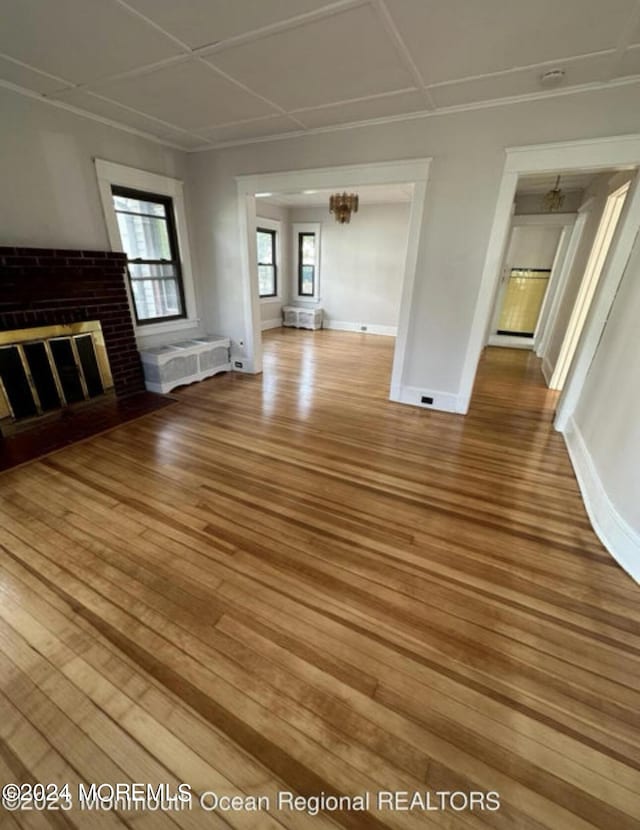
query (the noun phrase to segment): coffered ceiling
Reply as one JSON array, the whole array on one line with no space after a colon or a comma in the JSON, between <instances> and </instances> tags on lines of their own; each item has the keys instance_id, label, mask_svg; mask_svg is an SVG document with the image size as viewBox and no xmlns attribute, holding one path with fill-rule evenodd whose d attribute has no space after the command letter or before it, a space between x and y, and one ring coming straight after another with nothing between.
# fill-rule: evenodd
<instances>
[{"instance_id":1,"label":"coffered ceiling","mask_svg":"<svg viewBox=\"0 0 640 830\"><path fill-rule=\"evenodd\" d=\"M374 120L395 119L543 96L620 83L640 83L640 0L340 0L328 3L324 0L3 0L0 33L0 85L138 131L187 150L332 128ZM557 86L544 87L540 76L557 67L565 73Z\"/></svg>"}]
</instances>

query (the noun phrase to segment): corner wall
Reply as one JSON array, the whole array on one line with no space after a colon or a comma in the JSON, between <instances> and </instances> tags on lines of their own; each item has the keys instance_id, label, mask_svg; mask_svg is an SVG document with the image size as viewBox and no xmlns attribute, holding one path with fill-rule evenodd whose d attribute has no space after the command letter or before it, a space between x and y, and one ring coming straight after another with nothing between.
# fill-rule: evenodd
<instances>
[{"instance_id":1,"label":"corner wall","mask_svg":"<svg viewBox=\"0 0 640 830\"><path fill-rule=\"evenodd\" d=\"M607 548L623 567L640 583L640 402L640 352L637 333L640 316L640 236L635 244L577 406L566 434L566 439L588 512L596 531Z\"/></svg>"}]
</instances>

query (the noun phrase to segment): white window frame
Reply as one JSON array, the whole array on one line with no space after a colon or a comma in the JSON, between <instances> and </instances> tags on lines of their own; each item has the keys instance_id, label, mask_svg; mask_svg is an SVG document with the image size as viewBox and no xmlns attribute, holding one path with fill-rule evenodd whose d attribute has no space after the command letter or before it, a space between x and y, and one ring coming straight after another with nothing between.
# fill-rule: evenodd
<instances>
[{"instance_id":1,"label":"white window frame","mask_svg":"<svg viewBox=\"0 0 640 830\"><path fill-rule=\"evenodd\" d=\"M321 296L320 288L321 276L321 223L292 223L292 260L293 264L292 273L292 295L299 302L320 302ZM314 293L313 296L299 294L299 286L298 237L300 233L314 233L316 237L316 259Z\"/></svg>"},{"instance_id":2,"label":"white window frame","mask_svg":"<svg viewBox=\"0 0 640 830\"><path fill-rule=\"evenodd\" d=\"M277 303L282 304L283 288L283 283L286 278L282 264L281 248L282 230L282 225L281 221L264 217L256 216L256 236L259 228L275 231L276 283L276 296L259 297L260 305L264 304Z\"/></svg>"},{"instance_id":3,"label":"white window frame","mask_svg":"<svg viewBox=\"0 0 640 830\"><path fill-rule=\"evenodd\" d=\"M135 310L129 279L127 282L127 291L135 332L138 337L143 337L197 327L200 321L196 315L196 305L194 283L184 203L183 182L177 179L145 171L100 159L95 159L96 173L111 250L124 252L113 202L112 186L120 186L169 197L172 199L181 266L182 283L185 306L185 317L158 323L137 324Z\"/></svg>"}]
</instances>

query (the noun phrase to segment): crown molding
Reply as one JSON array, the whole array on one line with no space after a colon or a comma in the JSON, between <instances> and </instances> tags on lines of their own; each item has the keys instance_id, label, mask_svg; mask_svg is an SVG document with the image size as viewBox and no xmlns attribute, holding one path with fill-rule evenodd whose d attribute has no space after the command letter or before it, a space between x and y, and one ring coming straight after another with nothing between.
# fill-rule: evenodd
<instances>
[{"instance_id":1,"label":"crown molding","mask_svg":"<svg viewBox=\"0 0 640 830\"><path fill-rule=\"evenodd\" d=\"M360 128L443 116L505 106L626 86L640 84L640 74L610 81L590 83L573 87L539 92L450 106L432 110L421 110L416 112L386 116L341 124L296 130L277 134L238 139L221 142L209 142L196 132L184 131L189 137L202 140L202 146L186 148L170 140L91 112L7 81L0 80L0 87L40 102L105 125L187 154L237 147ZM246 120L266 120L275 115ZM149 118L146 114L135 111L139 115ZM181 128L175 127L177 133ZM284 113L288 118L290 113Z\"/></svg>"},{"instance_id":2,"label":"crown molding","mask_svg":"<svg viewBox=\"0 0 640 830\"><path fill-rule=\"evenodd\" d=\"M39 93L0 79L0 87L49 106L67 111L73 114L137 136L153 142L185 153L190 151L183 147L168 140L108 118L82 109L57 99L48 98Z\"/></svg>"},{"instance_id":3,"label":"crown molding","mask_svg":"<svg viewBox=\"0 0 640 830\"><path fill-rule=\"evenodd\" d=\"M541 100L631 85L640 84L640 74L611 81L590 83L565 89L549 90L501 98L444 107L433 110L421 110L417 112L387 116L336 125L329 125L267 136L231 140L212 144L206 147L192 149L185 152L201 152L298 137L386 124L430 118Z\"/></svg>"}]
</instances>

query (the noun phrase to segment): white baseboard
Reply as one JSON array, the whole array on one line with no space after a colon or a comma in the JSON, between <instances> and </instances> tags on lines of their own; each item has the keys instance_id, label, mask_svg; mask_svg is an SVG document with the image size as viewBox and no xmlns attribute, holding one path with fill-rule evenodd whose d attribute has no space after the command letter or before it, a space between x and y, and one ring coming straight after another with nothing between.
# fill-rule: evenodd
<instances>
[{"instance_id":1,"label":"white baseboard","mask_svg":"<svg viewBox=\"0 0 640 830\"><path fill-rule=\"evenodd\" d=\"M382 335L389 336L397 336L397 327L374 324L367 324L333 320L329 319L325 316L323 323L323 328L328 329L347 331L351 331L361 333Z\"/></svg>"},{"instance_id":2,"label":"white baseboard","mask_svg":"<svg viewBox=\"0 0 640 830\"><path fill-rule=\"evenodd\" d=\"M492 334L489 339L488 345L493 346L524 349L529 350L533 350L534 343L533 338L522 338L514 336Z\"/></svg>"},{"instance_id":3,"label":"white baseboard","mask_svg":"<svg viewBox=\"0 0 640 830\"><path fill-rule=\"evenodd\" d=\"M551 379L553 374L553 368L548 360L545 356L542 361L541 368L542 373L547 385L550 386Z\"/></svg>"},{"instance_id":4,"label":"white baseboard","mask_svg":"<svg viewBox=\"0 0 640 830\"><path fill-rule=\"evenodd\" d=\"M563 434L587 512L595 532L607 550L624 570L631 575L636 582L640 583L640 536L617 511L604 488L596 467L586 445L583 437L573 418L571 417Z\"/></svg>"},{"instance_id":5,"label":"white baseboard","mask_svg":"<svg viewBox=\"0 0 640 830\"><path fill-rule=\"evenodd\" d=\"M282 327L282 317L277 318L266 320L261 321L261 329L262 331L270 329Z\"/></svg>"},{"instance_id":6,"label":"white baseboard","mask_svg":"<svg viewBox=\"0 0 640 830\"><path fill-rule=\"evenodd\" d=\"M461 414L464 410L460 409L460 401L456 395L439 391L409 386L402 386L397 397L392 397L392 400L401 403L420 407L420 408ZM432 397L433 403L422 403L422 397Z\"/></svg>"}]
</instances>

